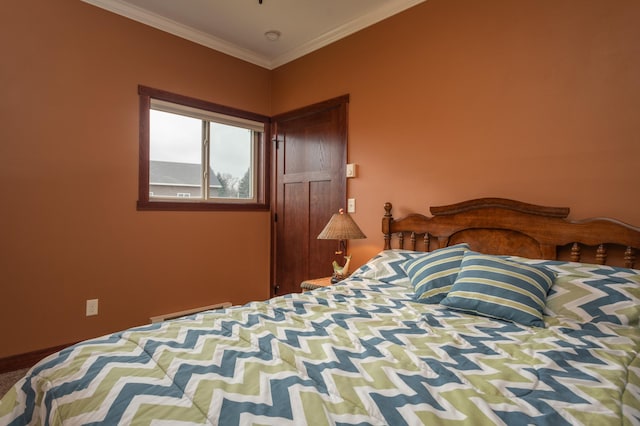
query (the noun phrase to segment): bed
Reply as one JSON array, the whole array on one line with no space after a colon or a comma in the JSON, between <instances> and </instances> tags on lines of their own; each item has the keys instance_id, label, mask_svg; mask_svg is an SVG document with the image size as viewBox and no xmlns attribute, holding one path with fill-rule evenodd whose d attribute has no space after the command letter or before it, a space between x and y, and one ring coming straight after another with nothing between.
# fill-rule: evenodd
<instances>
[{"instance_id":1,"label":"bed","mask_svg":"<svg viewBox=\"0 0 640 426\"><path fill-rule=\"evenodd\" d=\"M386 203L382 224L384 248L345 280L333 286L135 328L77 344L43 359L0 401L0 424L104 424L337 425L496 424L513 425L640 424L640 271L634 268L640 241L640 229L609 219L569 222L567 208L548 208L505 199L490 198L431 208L431 215L412 214L396 220L390 203Z\"/></svg>"}]
</instances>

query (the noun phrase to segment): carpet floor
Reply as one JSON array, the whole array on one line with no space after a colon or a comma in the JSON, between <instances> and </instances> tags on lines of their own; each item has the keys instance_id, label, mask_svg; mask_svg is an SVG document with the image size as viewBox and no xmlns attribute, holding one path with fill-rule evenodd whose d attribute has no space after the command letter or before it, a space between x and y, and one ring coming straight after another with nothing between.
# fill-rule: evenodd
<instances>
[{"instance_id":1,"label":"carpet floor","mask_svg":"<svg viewBox=\"0 0 640 426\"><path fill-rule=\"evenodd\" d=\"M0 398L4 396L7 391L20 379L25 375L28 369L23 369L1 374L0 375Z\"/></svg>"}]
</instances>

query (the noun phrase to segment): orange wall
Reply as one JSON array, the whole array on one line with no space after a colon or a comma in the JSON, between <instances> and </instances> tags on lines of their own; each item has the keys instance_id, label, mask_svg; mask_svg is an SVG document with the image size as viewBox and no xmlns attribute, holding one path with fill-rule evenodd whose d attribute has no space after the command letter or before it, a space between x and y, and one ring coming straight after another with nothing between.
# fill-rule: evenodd
<instances>
[{"instance_id":1,"label":"orange wall","mask_svg":"<svg viewBox=\"0 0 640 426\"><path fill-rule=\"evenodd\" d=\"M165 212L136 212L138 172L138 83L259 113L269 114L270 72L75 0L37 1L4 3L0 23L0 195L0 316L0 357L62 344L149 322L149 316L225 301L237 303L269 297L269 264L270 236L269 213ZM99 298L99 316L85 317L85 299Z\"/></svg>"},{"instance_id":2,"label":"orange wall","mask_svg":"<svg viewBox=\"0 0 640 426\"><path fill-rule=\"evenodd\" d=\"M357 199L356 219L369 239L352 243L355 264L361 263L381 248L380 222L384 201L393 201L397 215L476 197L496 196L549 205L571 206L573 218L607 215L640 225L640 203L637 196L640 117L640 4L635 0L499 1L431 0L271 72L180 39L75 0L37 1L7 3L0 18L0 192L3 196L0 211L0 357L99 335L145 322L152 315L228 300L237 303L269 297L269 213L210 213L137 212L138 122L138 83L264 114L276 114L347 93L351 95L349 126L349 160L358 164L359 177L348 181L349 196ZM84 302L91 298L100 298L100 316L84 317Z\"/></svg>"},{"instance_id":3,"label":"orange wall","mask_svg":"<svg viewBox=\"0 0 640 426\"><path fill-rule=\"evenodd\" d=\"M397 217L412 211L428 212L428 206L445 204L481 197L507 197L538 204L571 207L571 218L580 219L595 216L612 216L640 226L640 200L638 196L640 152L640 3L636 0L505 1L431 0L275 70L273 77L273 113L277 113L349 92L349 161L359 164L359 177L348 181L348 195L357 199L357 211L354 217L369 239L350 243L355 263L360 264L381 248L380 224L384 201L392 201Z\"/></svg>"}]
</instances>

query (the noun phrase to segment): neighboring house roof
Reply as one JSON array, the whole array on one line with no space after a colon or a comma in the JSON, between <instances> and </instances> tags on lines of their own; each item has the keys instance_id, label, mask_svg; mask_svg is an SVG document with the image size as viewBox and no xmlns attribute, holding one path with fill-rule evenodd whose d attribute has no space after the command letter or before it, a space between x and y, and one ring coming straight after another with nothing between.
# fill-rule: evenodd
<instances>
[{"instance_id":1,"label":"neighboring house roof","mask_svg":"<svg viewBox=\"0 0 640 426\"><path fill-rule=\"evenodd\" d=\"M196 187L201 185L201 164L182 163L162 161L151 161L150 163L150 185L186 186L194 186ZM216 175L210 167L209 172L209 186L219 188L222 186Z\"/></svg>"}]
</instances>

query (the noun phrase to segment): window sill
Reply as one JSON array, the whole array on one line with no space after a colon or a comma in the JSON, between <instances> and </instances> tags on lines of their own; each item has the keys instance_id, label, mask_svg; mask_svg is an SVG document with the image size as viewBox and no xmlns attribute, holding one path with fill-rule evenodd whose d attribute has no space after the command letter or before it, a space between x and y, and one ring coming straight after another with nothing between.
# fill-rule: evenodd
<instances>
[{"instance_id":1,"label":"window sill","mask_svg":"<svg viewBox=\"0 0 640 426\"><path fill-rule=\"evenodd\" d=\"M196 202L191 202L137 201L137 211L269 211L269 203L218 203Z\"/></svg>"}]
</instances>

